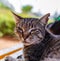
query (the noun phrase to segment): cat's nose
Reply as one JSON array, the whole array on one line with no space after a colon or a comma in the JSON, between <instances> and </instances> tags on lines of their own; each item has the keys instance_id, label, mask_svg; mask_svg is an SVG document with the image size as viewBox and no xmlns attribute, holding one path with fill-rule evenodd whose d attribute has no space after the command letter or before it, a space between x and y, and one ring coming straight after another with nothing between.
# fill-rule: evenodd
<instances>
[{"instance_id":1,"label":"cat's nose","mask_svg":"<svg viewBox=\"0 0 60 61\"><path fill-rule=\"evenodd\" d=\"M38 36L41 40L42 39L44 38L42 34L38 34Z\"/></svg>"},{"instance_id":2,"label":"cat's nose","mask_svg":"<svg viewBox=\"0 0 60 61\"><path fill-rule=\"evenodd\" d=\"M25 41L24 39L24 45L27 46L31 45L31 44L30 40L26 39Z\"/></svg>"}]
</instances>

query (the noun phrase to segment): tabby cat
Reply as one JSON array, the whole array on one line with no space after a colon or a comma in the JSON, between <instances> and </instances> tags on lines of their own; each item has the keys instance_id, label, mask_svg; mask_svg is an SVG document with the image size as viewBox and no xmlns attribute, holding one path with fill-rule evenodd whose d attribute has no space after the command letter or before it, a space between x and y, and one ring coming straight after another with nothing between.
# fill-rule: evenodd
<instances>
[{"instance_id":1,"label":"tabby cat","mask_svg":"<svg viewBox=\"0 0 60 61\"><path fill-rule=\"evenodd\" d=\"M23 18L19 16L14 13L13 13L16 19L16 32L19 38L19 40L21 40L24 44L24 56L25 60L23 61L60 61L60 21L57 21L53 23L46 26L48 19L48 17L51 15L49 13L44 16L40 19L32 18ZM11 59L13 60L11 61L14 61L14 59L10 58ZM18 56L18 58L20 57L22 56Z\"/></svg>"},{"instance_id":2,"label":"tabby cat","mask_svg":"<svg viewBox=\"0 0 60 61\"><path fill-rule=\"evenodd\" d=\"M25 61L40 61L41 58L41 56L44 51L46 47L45 45L48 43L45 43L45 41L42 40L45 38L45 26L46 26L48 20L48 18L51 15L48 13L48 14L46 14L46 15L39 19L38 18L23 18L15 14L15 13L13 13L15 17L16 20L16 32L18 35L20 39L24 43L24 58L25 58ZM45 43L45 44L44 43Z\"/></svg>"}]
</instances>

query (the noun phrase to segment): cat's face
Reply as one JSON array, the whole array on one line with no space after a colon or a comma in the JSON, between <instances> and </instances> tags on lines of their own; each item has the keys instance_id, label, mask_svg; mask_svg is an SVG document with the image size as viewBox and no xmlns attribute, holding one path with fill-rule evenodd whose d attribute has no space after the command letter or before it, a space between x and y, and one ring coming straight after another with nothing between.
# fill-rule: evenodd
<instances>
[{"instance_id":1,"label":"cat's face","mask_svg":"<svg viewBox=\"0 0 60 61\"><path fill-rule=\"evenodd\" d=\"M14 13L13 13L15 17L16 21L16 31L21 41L22 37L23 39L24 46L25 44L27 46L28 45L40 43L44 38L45 34L45 26L48 20L48 18L50 14L47 14L40 19L32 18L23 18L19 16Z\"/></svg>"}]
</instances>

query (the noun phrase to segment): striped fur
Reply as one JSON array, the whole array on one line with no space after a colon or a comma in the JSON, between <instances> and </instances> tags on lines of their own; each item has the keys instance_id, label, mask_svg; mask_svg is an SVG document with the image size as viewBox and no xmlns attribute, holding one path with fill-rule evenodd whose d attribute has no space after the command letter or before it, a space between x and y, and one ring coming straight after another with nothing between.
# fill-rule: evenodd
<instances>
[{"instance_id":1,"label":"striped fur","mask_svg":"<svg viewBox=\"0 0 60 61\"><path fill-rule=\"evenodd\" d=\"M56 61L60 60L60 21L57 21L51 24L53 26L49 27L51 33L52 32L54 35L52 35L48 32L49 33L48 35L50 35L50 39L52 37L52 40L50 40L50 42L48 43L48 46L46 48L45 52L44 52L45 57L50 58L50 59L56 59ZM55 37L57 35L57 37ZM50 26L50 25L49 25ZM54 35L55 35L55 36Z\"/></svg>"},{"instance_id":2,"label":"striped fur","mask_svg":"<svg viewBox=\"0 0 60 61\"><path fill-rule=\"evenodd\" d=\"M14 13L13 13L16 19L16 32L19 36L20 40L24 43L24 53L25 61L40 61L41 57L41 56L43 53L46 47L43 40L44 40L45 34L45 25L47 24L48 18L50 14L49 13L44 16L41 18L40 19L36 18L22 18L17 15ZM20 39L23 38L23 41ZM42 50L42 48L43 48L43 49Z\"/></svg>"}]
</instances>

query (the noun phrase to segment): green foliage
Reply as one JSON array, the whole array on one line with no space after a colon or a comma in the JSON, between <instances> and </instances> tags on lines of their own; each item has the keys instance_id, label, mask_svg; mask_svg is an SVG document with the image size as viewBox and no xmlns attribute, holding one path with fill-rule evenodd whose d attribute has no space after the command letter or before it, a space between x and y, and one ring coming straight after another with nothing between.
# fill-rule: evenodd
<instances>
[{"instance_id":1,"label":"green foliage","mask_svg":"<svg viewBox=\"0 0 60 61\"><path fill-rule=\"evenodd\" d=\"M22 12L27 13L31 12L32 8L32 6L28 5L22 7Z\"/></svg>"},{"instance_id":2,"label":"green foliage","mask_svg":"<svg viewBox=\"0 0 60 61\"><path fill-rule=\"evenodd\" d=\"M8 10L5 11L4 9L1 10L0 8L0 37L1 37L8 34L9 35L14 35L14 31L15 25L14 19L10 11Z\"/></svg>"},{"instance_id":3,"label":"green foliage","mask_svg":"<svg viewBox=\"0 0 60 61\"><path fill-rule=\"evenodd\" d=\"M10 20L7 21L6 19L1 19L0 24L0 36L7 35L5 34L13 35L14 31L15 24L14 21Z\"/></svg>"},{"instance_id":4,"label":"green foliage","mask_svg":"<svg viewBox=\"0 0 60 61\"><path fill-rule=\"evenodd\" d=\"M60 14L58 17L54 18L56 20L60 21Z\"/></svg>"}]
</instances>

